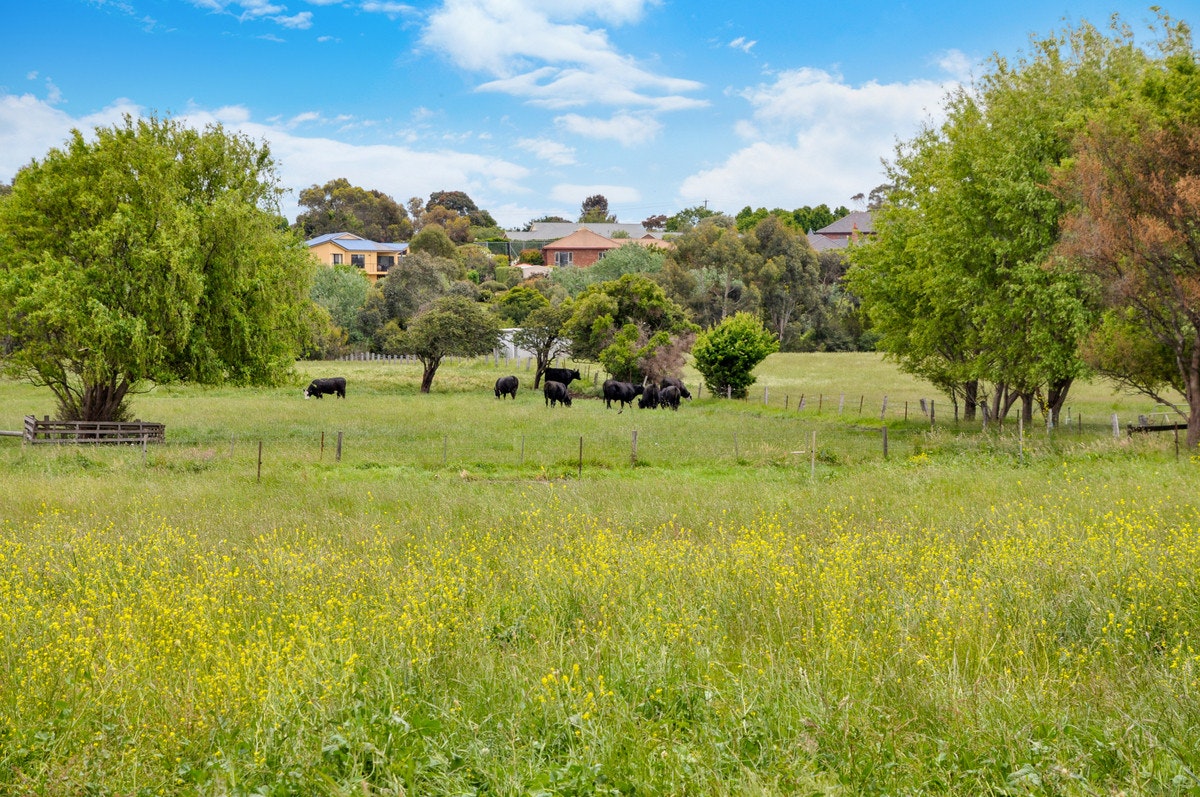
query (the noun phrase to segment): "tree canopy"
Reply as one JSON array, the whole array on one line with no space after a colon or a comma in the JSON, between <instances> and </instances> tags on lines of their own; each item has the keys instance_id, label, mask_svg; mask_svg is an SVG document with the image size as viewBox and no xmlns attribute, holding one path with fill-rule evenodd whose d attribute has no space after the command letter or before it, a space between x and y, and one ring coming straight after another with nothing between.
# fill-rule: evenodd
<instances>
[{"instance_id":1,"label":"tree canopy","mask_svg":"<svg viewBox=\"0 0 1200 797\"><path fill-rule=\"evenodd\" d=\"M1049 267L1064 207L1051 190L1052 174L1072 158L1071 140L1089 114L1126 96L1144 72L1149 59L1118 24L1110 38L1086 23L1070 31L1035 41L1032 54L1015 63L996 58L990 71L973 86L956 91L946 101L946 121L901 144L888 168L891 190L875 217L876 241L850 249L853 266L847 278L853 291L861 296L883 348L907 370L928 379L967 403L967 416L972 418L976 398L990 397L990 413L1001 418L1017 400L1028 422L1035 402L1056 417L1074 380L1086 369L1077 351L1094 318L1079 275Z\"/></svg>"},{"instance_id":2,"label":"tree canopy","mask_svg":"<svg viewBox=\"0 0 1200 797\"><path fill-rule=\"evenodd\" d=\"M298 215L293 227L306 239L333 232L350 232L370 240L382 242L408 241L413 232L413 225L405 208L389 196L378 190L369 190L353 185L345 178L337 178L321 186L314 185L300 191L299 204L307 210Z\"/></svg>"},{"instance_id":3,"label":"tree canopy","mask_svg":"<svg viewBox=\"0 0 1200 797\"><path fill-rule=\"evenodd\" d=\"M394 345L402 352L414 354L423 365L423 375L419 392L429 393L438 367L446 356L477 356L489 353L498 345L500 327L497 319L486 306L460 296L444 296L436 300L413 319L409 327Z\"/></svg>"},{"instance_id":4,"label":"tree canopy","mask_svg":"<svg viewBox=\"0 0 1200 797\"><path fill-rule=\"evenodd\" d=\"M18 172L11 195L0 201L0 333L10 341L4 371L50 388L58 400L60 418L117 421L127 414L126 396L141 383L185 380L207 383L277 383L290 373L301 343L314 264L302 241L280 225L277 180L268 148L216 125L197 130L168 119L126 117L121 124L96 129L91 139L76 129L64 145Z\"/></svg>"},{"instance_id":5,"label":"tree canopy","mask_svg":"<svg viewBox=\"0 0 1200 797\"><path fill-rule=\"evenodd\" d=\"M1085 276L1104 312L1102 323L1090 334L1084 349L1092 365L1119 384L1172 406L1176 404L1164 388L1175 388L1187 403L1188 447L1200 445L1200 228L1200 67L1185 28L1175 27L1164 44L1165 58L1149 72L1127 105L1104 108L1076 140L1075 158L1056 178L1057 193L1071 206L1057 251L1067 272Z\"/></svg>"}]
</instances>

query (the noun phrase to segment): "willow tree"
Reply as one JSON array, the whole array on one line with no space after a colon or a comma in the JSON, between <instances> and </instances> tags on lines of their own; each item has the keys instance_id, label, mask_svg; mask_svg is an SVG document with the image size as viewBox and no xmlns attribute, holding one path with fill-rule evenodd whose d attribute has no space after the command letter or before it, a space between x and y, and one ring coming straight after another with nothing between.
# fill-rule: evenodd
<instances>
[{"instance_id":1,"label":"willow tree","mask_svg":"<svg viewBox=\"0 0 1200 797\"><path fill-rule=\"evenodd\" d=\"M115 421L128 416L127 397L142 385L184 380L201 383L274 384L288 376L300 347L314 264L302 241L286 230L278 211L279 188L268 148L214 125L198 131L171 120L126 118L122 123L86 136L76 129L65 143L17 172L12 193L0 202L0 333L5 339L4 372L49 388L57 398L60 419Z\"/></svg>"}]
</instances>

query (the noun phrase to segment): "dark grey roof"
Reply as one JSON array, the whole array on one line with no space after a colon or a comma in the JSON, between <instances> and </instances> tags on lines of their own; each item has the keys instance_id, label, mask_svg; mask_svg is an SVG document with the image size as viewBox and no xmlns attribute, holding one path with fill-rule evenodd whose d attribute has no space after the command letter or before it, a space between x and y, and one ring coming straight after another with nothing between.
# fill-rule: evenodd
<instances>
[{"instance_id":1,"label":"dark grey roof","mask_svg":"<svg viewBox=\"0 0 1200 797\"><path fill-rule=\"evenodd\" d=\"M821 235L842 236L849 235L856 231L861 233L874 234L873 215L868 211L856 211L814 232Z\"/></svg>"}]
</instances>

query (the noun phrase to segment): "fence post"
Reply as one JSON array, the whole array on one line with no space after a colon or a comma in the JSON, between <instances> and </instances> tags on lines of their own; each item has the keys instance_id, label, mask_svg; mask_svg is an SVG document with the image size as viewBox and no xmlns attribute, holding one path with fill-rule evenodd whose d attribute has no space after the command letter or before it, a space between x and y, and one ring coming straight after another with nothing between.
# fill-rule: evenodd
<instances>
[{"instance_id":1,"label":"fence post","mask_svg":"<svg viewBox=\"0 0 1200 797\"><path fill-rule=\"evenodd\" d=\"M810 478L815 478L815 463L817 450L816 446L817 436L816 430L813 430L811 434L810 459Z\"/></svg>"},{"instance_id":2,"label":"fence post","mask_svg":"<svg viewBox=\"0 0 1200 797\"><path fill-rule=\"evenodd\" d=\"M1113 438L1120 438L1120 426L1117 413L1114 412L1112 415L1112 422Z\"/></svg>"},{"instance_id":3,"label":"fence post","mask_svg":"<svg viewBox=\"0 0 1200 797\"><path fill-rule=\"evenodd\" d=\"M632 430L632 442L631 461L631 465L636 466L637 462L637 446L638 434L637 430Z\"/></svg>"},{"instance_id":4,"label":"fence post","mask_svg":"<svg viewBox=\"0 0 1200 797\"><path fill-rule=\"evenodd\" d=\"M888 428L885 424L882 428L882 438L883 456L886 461L888 458Z\"/></svg>"},{"instance_id":5,"label":"fence post","mask_svg":"<svg viewBox=\"0 0 1200 797\"><path fill-rule=\"evenodd\" d=\"M578 478L581 478L582 474L583 454L583 444L584 440L583 436L580 436L579 441L578 475Z\"/></svg>"},{"instance_id":6,"label":"fence post","mask_svg":"<svg viewBox=\"0 0 1200 797\"><path fill-rule=\"evenodd\" d=\"M884 421L886 415L888 399L887 395L885 395L882 400L881 417L881 422Z\"/></svg>"},{"instance_id":7,"label":"fence post","mask_svg":"<svg viewBox=\"0 0 1200 797\"><path fill-rule=\"evenodd\" d=\"M339 463L342 455L343 433L340 429L337 434L336 453L336 461Z\"/></svg>"},{"instance_id":8,"label":"fence post","mask_svg":"<svg viewBox=\"0 0 1200 797\"><path fill-rule=\"evenodd\" d=\"M766 386L764 386L764 397L763 401L764 405L769 404L769 388Z\"/></svg>"},{"instance_id":9,"label":"fence post","mask_svg":"<svg viewBox=\"0 0 1200 797\"><path fill-rule=\"evenodd\" d=\"M323 460L323 454L325 442L325 433L323 430L321 433L320 443L319 460Z\"/></svg>"},{"instance_id":10,"label":"fence post","mask_svg":"<svg viewBox=\"0 0 1200 797\"><path fill-rule=\"evenodd\" d=\"M260 483L261 481L262 458L263 442L261 439L258 443L258 450L257 473L256 481Z\"/></svg>"}]
</instances>

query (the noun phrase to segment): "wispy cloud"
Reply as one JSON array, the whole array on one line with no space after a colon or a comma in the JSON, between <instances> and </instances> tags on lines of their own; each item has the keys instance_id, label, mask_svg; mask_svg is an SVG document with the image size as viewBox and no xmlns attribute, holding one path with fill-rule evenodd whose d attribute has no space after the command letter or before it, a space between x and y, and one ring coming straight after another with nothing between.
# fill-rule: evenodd
<instances>
[{"instance_id":1,"label":"wispy cloud","mask_svg":"<svg viewBox=\"0 0 1200 797\"><path fill-rule=\"evenodd\" d=\"M746 53L749 53L757 43L757 40L748 40L744 37L739 37L730 42L728 46L731 48L740 50Z\"/></svg>"},{"instance_id":2,"label":"wispy cloud","mask_svg":"<svg viewBox=\"0 0 1200 797\"><path fill-rule=\"evenodd\" d=\"M544 138L522 138L517 141L518 147L531 153L541 160L556 166L568 166L576 163L575 152L573 148L556 141Z\"/></svg>"},{"instance_id":3,"label":"wispy cloud","mask_svg":"<svg viewBox=\"0 0 1200 797\"><path fill-rule=\"evenodd\" d=\"M443 54L462 69L493 76L477 88L482 91L502 92L550 109L599 105L645 108L664 111L707 106L707 101L686 96L703 88L701 83L658 73L638 63L636 59L619 51L603 27L588 27L588 22L626 25L641 19L647 4L644 0L568 0L558 3L547 0L448 0L430 15L421 40L424 46Z\"/></svg>"},{"instance_id":4,"label":"wispy cloud","mask_svg":"<svg viewBox=\"0 0 1200 797\"><path fill-rule=\"evenodd\" d=\"M417 10L413 6L403 3L380 0L369 0L362 3L360 7L363 11L370 13L379 13L384 14L393 19L402 16L415 14Z\"/></svg>"},{"instance_id":5,"label":"wispy cloud","mask_svg":"<svg viewBox=\"0 0 1200 797\"><path fill-rule=\"evenodd\" d=\"M585 184L558 184L551 189L550 196L554 201L565 203L574 203L581 207L583 200L590 196L599 194L604 196L611 204L632 204L640 202L642 198L641 192L634 187L617 185Z\"/></svg>"},{"instance_id":6,"label":"wispy cloud","mask_svg":"<svg viewBox=\"0 0 1200 797\"><path fill-rule=\"evenodd\" d=\"M662 123L649 115L643 114L619 113L608 119L569 114L555 118L556 125L575 134L590 138L615 140L625 146L634 146L645 143L656 137L663 127Z\"/></svg>"},{"instance_id":7,"label":"wispy cloud","mask_svg":"<svg viewBox=\"0 0 1200 797\"><path fill-rule=\"evenodd\" d=\"M313 13L308 11L304 11L291 16L279 16L271 17L274 21L287 28L303 30L311 27L313 23Z\"/></svg>"}]
</instances>

